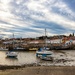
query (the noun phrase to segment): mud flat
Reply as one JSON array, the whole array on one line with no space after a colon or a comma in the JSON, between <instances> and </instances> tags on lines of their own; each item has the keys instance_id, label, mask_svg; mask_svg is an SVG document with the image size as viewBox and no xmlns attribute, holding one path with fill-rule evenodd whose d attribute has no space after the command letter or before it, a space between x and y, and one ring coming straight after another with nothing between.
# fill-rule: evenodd
<instances>
[{"instance_id":1,"label":"mud flat","mask_svg":"<svg viewBox=\"0 0 75 75\"><path fill-rule=\"evenodd\" d=\"M36 62L36 63L27 64L19 65L0 65L0 75L75 75L75 51L68 51L64 50L66 51L55 52L57 51L53 52L55 53L54 57L54 61L44 61L44 60Z\"/></svg>"},{"instance_id":2,"label":"mud flat","mask_svg":"<svg viewBox=\"0 0 75 75\"><path fill-rule=\"evenodd\" d=\"M39 67L37 66L42 67L40 66L50 67L55 66L56 67L61 66L68 67L66 66L71 66L72 67L73 66L74 68L75 64L75 51L68 51L64 50L66 51L63 50L59 52L58 51L54 51L54 60L52 61L45 61L40 59L39 61L37 58L37 61L33 63L22 64L18 65L0 65L0 70L14 69L24 68L29 67Z\"/></svg>"},{"instance_id":3,"label":"mud flat","mask_svg":"<svg viewBox=\"0 0 75 75\"><path fill-rule=\"evenodd\" d=\"M17 69L12 69L8 70L8 69L4 71L2 70L0 70L0 75L75 75L75 67L71 67L67 66L68 67L63 67L49 66L50 67L42 66L38 66L36 67L27 67L19 69L15 70Z\"/></svg>"},{"instance_id":4,"label":"mud flat","mask_svg":"<svg viewBox=\"0 0 75 75\"><path fill-rule=\"evenodd\" d=\"M11 69L16 69L14 70L19 69L29 67L40 66L39 63L37 66L36 63L31 63L33 64L29 64L17 65L0 65L0 70L4 70Z\"/></svg>"}]
</instances>

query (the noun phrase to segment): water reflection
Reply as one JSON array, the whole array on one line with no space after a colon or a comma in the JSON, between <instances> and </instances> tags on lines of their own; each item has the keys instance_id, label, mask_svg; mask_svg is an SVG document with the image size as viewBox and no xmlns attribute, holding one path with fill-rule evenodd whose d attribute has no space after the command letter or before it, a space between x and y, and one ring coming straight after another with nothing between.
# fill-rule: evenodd
<instances>
[{"instance_id":1,"label":"water reflection","mask_svg":"<svg viewBox=\"0 0 75 75\"><path fill-rule=\"evenodd\" d=\"M18 61L18 58L16 56L15 58L11 57L5 57L7 60Z\"/></svg>"}]
</instances>

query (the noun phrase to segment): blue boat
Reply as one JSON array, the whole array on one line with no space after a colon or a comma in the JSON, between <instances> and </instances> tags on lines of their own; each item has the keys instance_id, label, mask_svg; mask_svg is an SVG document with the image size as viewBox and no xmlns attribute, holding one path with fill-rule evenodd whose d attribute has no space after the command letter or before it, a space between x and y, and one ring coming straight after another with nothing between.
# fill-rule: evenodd
<instances>
[{"instance_id":1,"label":"blue boat","mask_svg":"<svg viewBox=\"0 0 75 75\"><path fill-rule=\"evenodd\" d=\"M39 57L43 59L45 58L46 59L48 57L50 57L51 59L53 52L49 50L48 51L47 44L46 40L47 40L45 37L45 46L44 48L40 48L37 52L36 50L36 57ZM46 28L45 30L45 35L46 37Z\"/></svg>"},{"instance_id":2,"label":"blue boat","mask_svg":"<svg viewBox=\"0 0 75 75\"><path fill-rule=\"evenodd\" d=\"M36 56L39 57L45 57L50 56L54 53L53 52L48 50L45 48L41 48L37 51L36 52Z\"/></svg>"}]
</instances>

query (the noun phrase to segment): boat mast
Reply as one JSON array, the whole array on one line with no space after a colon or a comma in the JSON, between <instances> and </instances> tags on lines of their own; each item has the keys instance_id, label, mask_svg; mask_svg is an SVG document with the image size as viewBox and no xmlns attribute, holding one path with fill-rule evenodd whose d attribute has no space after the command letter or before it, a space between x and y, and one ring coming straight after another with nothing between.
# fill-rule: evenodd
<instances>
[{"instance_id":1,"label":"boat mast","mask_svg":"<svg viewBox=\"0 0 75 75\"><path fill-rule=\"evenodd\" d=\"M14 47L14 32L13 34L13 49Z\"/></svg>"},{"instance_id":2,"label":"boat mast","mask_svg":"<svg viewBox=\"0 0 75 75\"><path fill-rule=\"evenodd\" d=\"M47 38L46 31L46 27L45 29L45 47L47 47Z\"/></svg>"},{"instance_id":3,"label":"boat mast","mask_svg":"<svg viewBox=\"0 0 75 75\"><path fill-rule=\"evenodd\" d=\"M46 27L45 29L45 39L46 37Z\"/></svg>"}]
</instances>

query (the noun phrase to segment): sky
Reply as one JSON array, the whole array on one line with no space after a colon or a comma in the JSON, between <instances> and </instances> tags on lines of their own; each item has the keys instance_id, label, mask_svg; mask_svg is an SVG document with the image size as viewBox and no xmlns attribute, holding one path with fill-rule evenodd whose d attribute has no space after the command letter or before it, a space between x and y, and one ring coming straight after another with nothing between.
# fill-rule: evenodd
<instances>
[{"instance_id":1,"label":"sky","mask_svg":"<svg viewBox=\"0 0 75 75\"><path fill-rule=\"evenodd\" d=\"M74 32L75 34L75 0L0 0L0 38L9 38L13 37L13 33L14 35L14 36L19 38L22 37L24 38L43 36L45 32L45 28L46 28L47 34L47 36L60 35L69 35L69 34Z\"/></svg>"}]
</instances>

